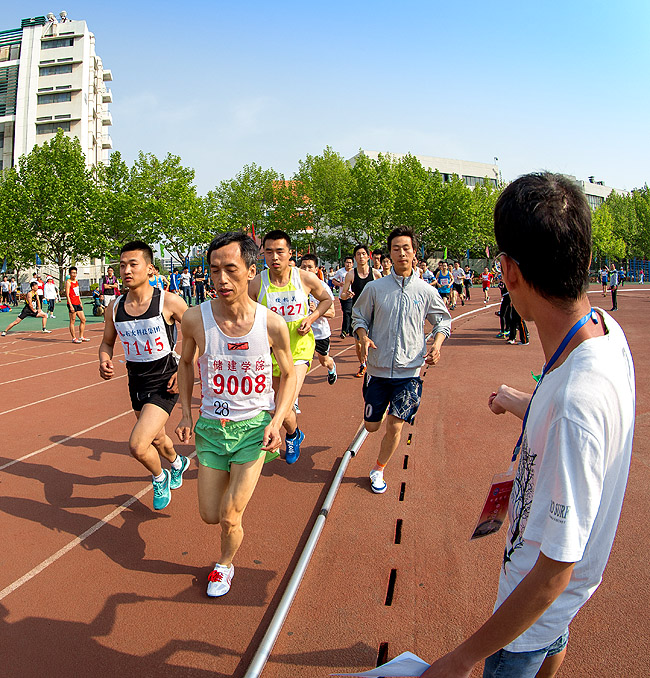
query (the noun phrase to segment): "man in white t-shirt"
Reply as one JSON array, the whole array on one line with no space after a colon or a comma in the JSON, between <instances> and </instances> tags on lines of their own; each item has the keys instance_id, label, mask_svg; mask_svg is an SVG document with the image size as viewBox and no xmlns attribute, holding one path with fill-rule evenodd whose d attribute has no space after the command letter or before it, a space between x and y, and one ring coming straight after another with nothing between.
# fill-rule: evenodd
<instances>
[{"instance_id":1,"label":"man in white t-shirt","mask_svg":"<svg viewBox=\"0 0 650 678\"><path fill-rule=\"evenodd\" d=\"M468 677L475 663L485 659L484 677L513 676L524 678L555 676L564 658L570 622L600 584L617 528L630 464L635 413L634 369L627 341L619 325L601 309L592 310L587 295L591 254L591 213L581 188L563 175L545 173L522 176L503 190L495 208L495 233L503 275L514 306L525 320L535 322L547 364L534 396L503 385L489 397L489 407L496 415L509 412L524 420L518 466L509 503L509 524L496 604L492 617L457 648L437 661L422 676ZM540 258L552 261L563 276L549 276L539 265Z\"/></svg>"},{"instance_id":2,"label":"man in white t-shirt","mask_svg":"<svg viewBox=\"0 0 650 678\"><path fill-rule=\"evenodd\" d=\"M332 279L333 286L339 290L339 295L342 313L342 324L340 338L344 338L352 333L352 307L354 303L354 299L340 299L340 293L344 286L346 274L354 268L354 259L349 256L344 259L344 267L337 270Z\"/></svg>"}]
</instances>

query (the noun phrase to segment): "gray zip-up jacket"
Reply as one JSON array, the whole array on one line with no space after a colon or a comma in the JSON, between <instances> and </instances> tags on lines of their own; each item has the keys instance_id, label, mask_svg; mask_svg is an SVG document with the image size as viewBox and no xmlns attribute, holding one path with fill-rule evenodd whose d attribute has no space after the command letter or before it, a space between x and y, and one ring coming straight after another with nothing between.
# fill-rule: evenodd
<instances>
[{"instance_id":1,"label":"gray zip-up jacket","mask_svg":"<svg viewBox=\"0 0 650 678\"><path fill-rule=\"evenodd\" d=\"M403 378L419 376L426 352L426 338L423 321L427 320L433 325L433 334L441 333L450 337L451 317L442 299L436 289L413 274L407 278L397 275L392 269L391 274L367 284L353 307L352 320L354 333L359 328L364 328L377 347L369 349L367 372L372 376L388 378Z\"/></svg>"}]
</instances>

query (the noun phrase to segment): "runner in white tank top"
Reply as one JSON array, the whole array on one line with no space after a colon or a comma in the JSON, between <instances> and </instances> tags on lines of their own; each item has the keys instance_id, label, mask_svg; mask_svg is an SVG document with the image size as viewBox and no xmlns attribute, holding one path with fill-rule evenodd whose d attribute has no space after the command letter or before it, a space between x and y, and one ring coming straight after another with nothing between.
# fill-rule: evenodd
<instances>
[{"instance_id":1,"label":"runner in white tank top","mask_svg":"<svg viewBox=\"0 0 650 678\"><path fill-rule=\"evenodd\" d=\"M194 363L198 360L201 385L200 415L194 430L199 467L198 498L201 517L208 524L221 524L221 552L208 579L208 595L214 597L225 595L229 591L234 571L232 561L242 541L242 516L257 483L267 453L274 453L281 444L280 428L292 405L296 382L287 324L281 317L253 301L248 294L248 283L254 277L258 248L252 239L239 231L218 235L208 248L207 259L217 297L192 308L185 314L182 325L183 344L178 373L180 396L183 415L176 432L181 442L189 442L193 430L192 401L194 378ZM274 404L271 350L280 371L279 384Z\"/></svg>"}]
</instances>

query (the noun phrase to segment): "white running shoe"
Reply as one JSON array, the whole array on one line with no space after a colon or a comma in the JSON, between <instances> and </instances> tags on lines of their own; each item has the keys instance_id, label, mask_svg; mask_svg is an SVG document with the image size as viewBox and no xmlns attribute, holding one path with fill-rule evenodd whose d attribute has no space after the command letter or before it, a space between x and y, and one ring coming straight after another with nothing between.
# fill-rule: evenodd
<instances>
[{"instance_id":1,"label":"white running shoe","mask_svg":"<svg viewBox=\"0 0 650 678\"><path fill-rule=\"evenodd\" d=\"M42 329L42 333L52 333L52 331L47 329Z\"/></svg>"},{"instance_id":2,"label":"white running shoe","mask_svg":"<svg viewBox=\"0 0 650 678\"><path fill-rule=\"evenodd\" d=\"M387 485L384 480L382 470L372 470L369 475L371 484L371 488L374 493L383 493L387 490Z\"/></svg>"},{"instance_id":3,"label":"white running shoe","mask_svg":"<svg viewBox=\"0 0 650 678\"><path fill-rule=\"evenodd\" d=\"M219 597L227 594L230 589L232 580L234 573L234 567L232 564L228 567L217 563L208 577L207 595L211 597Z\"/></svg>"}]
</instances>

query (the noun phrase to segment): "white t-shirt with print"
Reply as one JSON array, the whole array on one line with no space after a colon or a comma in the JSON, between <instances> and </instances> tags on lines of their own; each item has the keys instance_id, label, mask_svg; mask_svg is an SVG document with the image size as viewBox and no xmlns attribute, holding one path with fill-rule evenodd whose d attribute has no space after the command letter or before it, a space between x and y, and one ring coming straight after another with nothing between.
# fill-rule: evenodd
<instances>
[{"instance_id":1,"label":"white t-shirt with print","mask_svg":"<svg viewBox=\"0 0 650 678\"><path fill-rule=\"evenodd\" d=\"M315 340L325 339L331 336L331 330L328 319L324 317L320 317L316 321L312 323L311 328L313 332ZM335 299L328 285L321 281L323 289L326 291L332 300ZM309 302L317 305L319 302L310 293L309 298Z\"/></svg>"},{"instance_id":2,"label":"white t-shirt with print","mask_svg":"<svg viewBox=\"0 0 650 678\"><path fill-rule=\"evenodd\" d=\"M460 267L457 269L452 267L451 271L455 284L462 284L465 277L465 271Z\"/></svg>"},{"instance_id":3,"label":"white t-shirt with print","mask_svg":"<svg viewBox=\"0 0 650 678\"><path fill-rule=\"evenodd\" d=\"M537 621L504 649L513 652L533 651L548 646L564 632L571 620L600 584L618 524L630 463L635 412L635 387L633 363L624 333L612 317L602 312L608 334L583 341L561 365L545 376L532 402L521 450L517 474L509 505L509 527L495 610L499 607L533 567L540 553L553 560L575 564L568 586Z\"/></svg>"}]
</instances>

